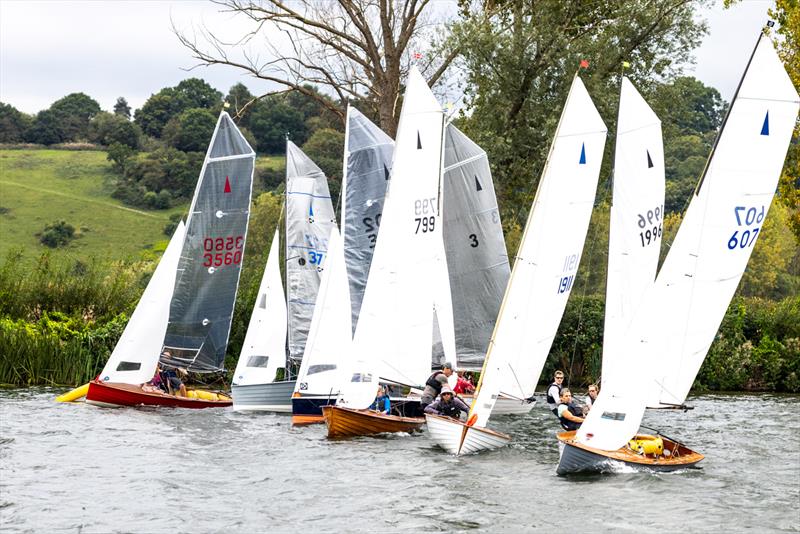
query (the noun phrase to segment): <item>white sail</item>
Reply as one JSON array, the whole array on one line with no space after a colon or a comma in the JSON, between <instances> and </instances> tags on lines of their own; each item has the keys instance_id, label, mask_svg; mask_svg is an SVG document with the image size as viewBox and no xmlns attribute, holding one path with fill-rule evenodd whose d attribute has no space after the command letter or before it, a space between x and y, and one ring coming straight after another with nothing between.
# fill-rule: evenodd
<instances>
[{"instance_id":1,"label":"white sail","mask_svg":"<svg viewBox=\"0 0 800 534\"><path fill-rule=\"evenodd\" d=\"M279 232L275 230L269 254L243 344L242 349L233 377L233 384L238 386L245 385L270 383L274 381L277 369L285 366L286 353L287 317L286 302L279 267Z\"/></svg>"},{"instance_id":2,"label":"white sail","mask_svg":"<svg viewBox=\"0 0 800 534\"><path fill-rule=\"evenodd\" d=\"M611 209L602 370L603 390L615 385L619 392L628 390L630 382L641 378L641 365L626 359L623 351L626 331L638 308L644 293L654 282L658 263L663 227L665 183L663 144L660 120L626 77L622 78L614 166L613 197Z\"/></svg>"},{"instance_id":3,"label":"white sail","mask_svg":"<svg viewBox=\"0 0 800 534\"><path fill-rule=\"evenodd\" d=\"M349 289L342 239L337 228L333 226L328 242L328 254L322 272L320 288L317 297L309 333L295 387L295 393L326 394L336 395L343 380L343 373L347 372L346 359L350 353L352 333L351 312Z\"/></svg>"},{"instance_id":4,"label":"white sail","mask_svg":"<svg viewBox=\"0 0 800 534\"><path fill-rule=\"evenodd\" d=\"M643 351L659 364L656 379L657 390L649 399L667 404L681 404L685 400L742 276L773 198L798 113L798 96L769 38L762 36L723 126L706 173L693 198L656 282L657 301L665 313L659 329L646 324L634 334L642 333L641 343L634 350ZM650 313L649 307L639 315Z\"/></svg>"},{"instance_id":5,"label":"white sail","mask_svg":"<svg viewBox=\"0 0 800 534\"><path fill-rule=\"evenodd\" d=\"M653 380L646 376L629 386L643 401L616 407L616 413L609 413L601 391L597 408L593 408L578 434L578 440L594 447L613 450L624 445L627 439L623 433L608 433L615 441L592 433L593 419L603 419L607 423L617 420L626 426L630 437L640 423L645 402L650 405L683 404L742 276L774 194L800 106L800 99L776 53L770 40L762 35L723 125L704 176L695 192L680 228L655 283L644 297L628 332L625 350L644 359L642 370L652 369Z\"/></svg>"},{"instance_id":6,"label":"white sail","mask_svg":"<svg viewBox=\"0 0 800 534\"><path fill-rule=\"evenodd\" d=\"M132 384L141 384L149 381L154 375L161 351L169 317L170 303L175 283L177 268L185 235L185 226L182 220L178 225L152 276L100 376L102 381Z\"/></svg>"},{"instance_id":7,"label":"white sail","mask_svg":"<svg viewBox=\"0 0 800 534\"><path fill-rule=\"evenodd\" d=\"M665 186L663 144L660 121L627 78L623 78L620 97L614 168L613 197L611 211L603 354L601 395L592 406L593 414L582 424L578 439L586 439L593 447L617 449L637 432L646 405L636 386L649 377L648 360L643 354L626 351L626 332L636 313L643 296L654 282L658 262L662 231Z\"/></svg>"},{"instance_id":8,"label":"white sail","mask_svg":"<svg viewBox=\"0 0 800 534\"><path fill-rule=\"evenodd\" d=\"M341 224L351 296L353 330L355 330L381 221L384 199L391 169L394 141L355 108L348 105L343 164Z\"/></svg>"},{"instance_id":9,"label":"white sail","mask_svg":"<svg viewBox=\"0 0 800 534\"><path fill-rule=\"evenodd\" d=\"M489 347L477 394L470 411L470 419L477 415L474 425L485 426L499 393L525 399L532 395L562 316L571 290L574 284L593 206L607 130L581 80L576 76L572 84L525 229Z\"/></svg>"},{"instance_id":10,"label":"white sail","mask_svg":"<svg viewBox=\"0 0 800 534\"><path fill-rule=\"evenodd\" d=\"M381 224L354 340L355 361L377 361L376 368L381 378L407 384L420 385L430 373L431 353L433 296L432 277L436 253L441 244L441 234L435 231L441 224L439 209L439 188L442 152L443 112L421 75L413 67L409 77L399 124L391 180L387 191Z\"/></svg>"},{"instance_id":11,"label":"white sail","mask_svg":"<svg viewBox=\"0 0 800 534\"><path fill-rule=\"evenodd\" d=\"M320 283L320 271L327 253L327 239L336 223L326 177L319 167L292 142L287 140L286 197L286 261L288 325L288 345L290 358L296 362L302 357L313 313L314 306Z\"/></svg>"}]
</instances>

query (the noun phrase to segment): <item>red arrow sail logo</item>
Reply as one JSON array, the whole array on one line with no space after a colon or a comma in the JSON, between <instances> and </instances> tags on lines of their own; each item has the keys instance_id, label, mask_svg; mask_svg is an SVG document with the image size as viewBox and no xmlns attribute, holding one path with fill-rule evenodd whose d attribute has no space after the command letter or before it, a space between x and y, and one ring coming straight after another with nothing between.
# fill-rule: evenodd
<instances>
[{"instance_id":1,"label":"red arrow sail logo","mask_svg":"<svg viewBox=\"0 0 800 534\"><path fill-rule=\"evenodd\" d=\"M226 180L224 189L224 193L231 193L231 188L229 178L230 177L226 176Z\"/></svg>"}]
</instances>

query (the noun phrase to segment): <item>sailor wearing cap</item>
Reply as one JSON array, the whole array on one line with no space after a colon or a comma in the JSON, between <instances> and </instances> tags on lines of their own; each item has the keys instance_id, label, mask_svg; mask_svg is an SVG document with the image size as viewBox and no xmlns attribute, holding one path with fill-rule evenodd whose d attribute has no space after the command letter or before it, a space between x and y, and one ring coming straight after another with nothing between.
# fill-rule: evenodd
<instances>
[{"instance_id":1,"label":"sailor wearing cap","mask_svg":"<svg viewBox=\"0 0 800 534\"><path fill-rule=\"evenodd\" d=\"M434 402L425 407L425 413L444 416L459 419L461 412L468 413L470 408L458 397L454 395L452 389L446 384L442 386L439 398Z\"/></svg>"}]
</instances>

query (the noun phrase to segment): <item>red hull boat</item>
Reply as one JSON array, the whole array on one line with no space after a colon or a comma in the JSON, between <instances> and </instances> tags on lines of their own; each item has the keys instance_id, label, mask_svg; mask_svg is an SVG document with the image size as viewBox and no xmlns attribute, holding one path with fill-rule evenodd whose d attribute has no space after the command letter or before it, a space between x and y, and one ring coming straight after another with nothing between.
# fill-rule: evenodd
<instances>
[{"instance_id":1,"label":"red hull boat","mask_svg":"<svg viewBox=\"0 0 800 534\"><path fill-rule=\"evenodd\" d=\"M205 408L232 406L232 401L229 397L223 400L210 400L186 397L179 397L163 393L152 393L143 391L140 386L121 383L106 383L95 380L90 382L88 391L86 395L86 402L96 405L109 407L146 405L151 406L165 406L198 409Z\"/></svg>"}]
</instances>

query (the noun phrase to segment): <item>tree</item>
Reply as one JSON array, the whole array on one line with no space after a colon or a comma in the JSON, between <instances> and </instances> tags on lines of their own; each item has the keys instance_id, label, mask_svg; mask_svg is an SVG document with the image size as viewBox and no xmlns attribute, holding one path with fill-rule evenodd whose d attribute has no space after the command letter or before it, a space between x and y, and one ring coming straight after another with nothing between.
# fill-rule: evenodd
<instances>
[{"instance_id":1,"label":"tree","mask_svg":"<svg viewBox=\"0 0 800 534\"><path fill-rule=\"evenodd\" d=\"M589 60L589 68L580 75L604 117L615 117L620 72L624 60L632 64L627 74L638 87L646 89L652 77L670 77L683 65L706 28L696 20L692 9L701 2L692 0L671 0L663 2L640 2L636 0L589 2L564 2L560 0L503 0L492 3L495 11L487 16L483 10L464 8L461 19L453 30L452 39L461 51L466 76L465 105L472 112L461 121L464 131L488 152L505 224L511 224L526 214L516 212L517 206L529 206L574 73L582 59ZM605 159L602 176L608 176L610 157ZM613 120L607 121L613 134Z\"/></svg>"},{"instance_id":2,"label":"tree","mask_svg":"<svg viewBox=\"0 0 800 534\"><path fill-rule=\"evenodd\" d=\"M60 143L66 141L67 137L62 123L58 114L48 109L40 111L35 117L31 126L27 131L25 135L27 142L49 145Z\"/></svg>"},{"instance_id":3,"label":"tree","mask_svg":"<svg viewBox=\"0 0 800 534\"><path fill-rule=\"evenodd\" d=\"M223 100L231 106L231 114L239 119L237 124L240 128L249 126L249 111L248 106L255 98L254 96L245 85L241 83L237 83L229 89L228 93Z\"/></svg>"},{"instance_id":4,"label":"tree","mask_svg":"<svg viewBox=\"0 0 800 534\"><path fill-rule=\"evenodd\" d=\"M218 112L222 103L222 94L213 88L204 81L196 78L185 79L174 87L165 88L150 97L141 108L135 112L135 121L146 134L159 138L162 136L162 131L169 120L188 109L197 108L202 108Z\"/></svg>"},{"instance_id":5,"label":"tree","mask_svg":"<svg viewBox=\"0 0 800 534\"><path fill-rule=\"evenodd\" d=\"M56 115L60 123L60 127L66 141L76 141L88 139L88 129L90 120L102 110L99 105L94 99L83 93L72 93L58 100L51 105L50 111Z\"/></svg>"},{"instance_id":6,"label":"tree","mask_svg":"<svg viewBox=\"0 0 800 534\"><path fill-rule=\"evenodd\" d=\"M117 142L110 144L107 151L107 160L113 163L114 170L121 174L124 174L131 159L136 153L134 149L128 145Z\"/></svg>"},{"instance_id":7,"label":"tree","mask_svg":"<svg viewBox=\"0 0 800 534\"><path fill-rule=\"evenodd\" d=\"M11 105L0 102L0 143L18 143L24 141L26 130L31 126L33 119L29 116L19 111Z\"/></svg>"},{"instance_id":8,"label":"tree","mask_svg":"<svg viewBox=\"0 0 800 534\"><path fill-rule=\"evenodd\" d=\"M131 109L127 101L124 97L118 97L114 106L113 110L114 114L119 115L129 120L131 117Z\"/></svg>"},{"instance_id":9,"label":"tree","mask_svg":"<svg viewBox=\"0 0 800 534\"><path fill-rule=\"evenodd\" d=\"M202 152L206 150L216 125L216 118L209 110L201 108L191 108L174 117L168 122L163 131L163 139L171 146L185 152Z\"/></svg>"},{"instance_id":10,"label":"tree","mask_svg":"<svg viewBox=\"0 0 800 534\"><path fill-rule=\"evenodd\" d=\"M123 116L119 114L113 114L105 112L100 112L91 120L88 130L88 137L90 141L106 146L110 146L115 143L126 145L134 149L139 148L139 139L142 133L139 127L131 122Z\"/></svg>"},{"instance_id":11,"label":"tree","mask_svg":"<svg viewBox=\"0 0 800 534\"><path fill-rule=\"evenodd\" d=\"M398 119L401 84L415 55L429 48L436 29L430 20L430 0L399 2L379 0L301 0L292 3L281 0L252 1L248 0L217 0L218 4L252 22L253 30L231 45L208 30L201 32L205 43L199 44L193 36L174 30L183 44L202 65L223 64L238 68L261 80L273 83L315 99L343 121L347 99L365 98L374 114L380 118L380 125L390 136L394 136ZM452 50L442 55L431 55L419 65L431 73L428 83L435 84L456 56L458 51ZM267 44L266 57L240 48L262 35ZM288 34L291 50L280 50L271 43L277 33ZM325 88L335 95L336 101L325 99L307 88L309 83Z\"/></svg>"},{"instance_id":12,"label":"tree","mask_svg":"<svg viewBox=\"0 0 800 534\"><path fill-rule=\"evenodd\" d=\"M302 145L307 139L309 134L302 114L298 110L293 108L286 103L283 95L272 95L260 101L250 112L250 129L257 141L259 149L268 154L279 154L285 152L286 134L295 144Z\"/></svg>"},{"instance_id":13,"label":"tree","mask_svg":"<svg viewBox=\"0 0 800 534\"><path fill-rule=\"evenodd\" d=\"M51 224L46 225L44 230L40 235L40 242L48 247L55 248L68 244L75 236L75 228L71 225L62 220Z\"/></svg>"},{"instance_id":14,"label":"tree","mask_svg":"<svg viewBox=\"0 0 800 534\"><path fill-rule=\"evenodd\" d=\"M335 200L338 196L341 189L342 159L344 143L344 133L330 128L323 128L315 131L302 147L303 152L313 160L327 176L331 197Z\"/></svg>"}]
</instances>

